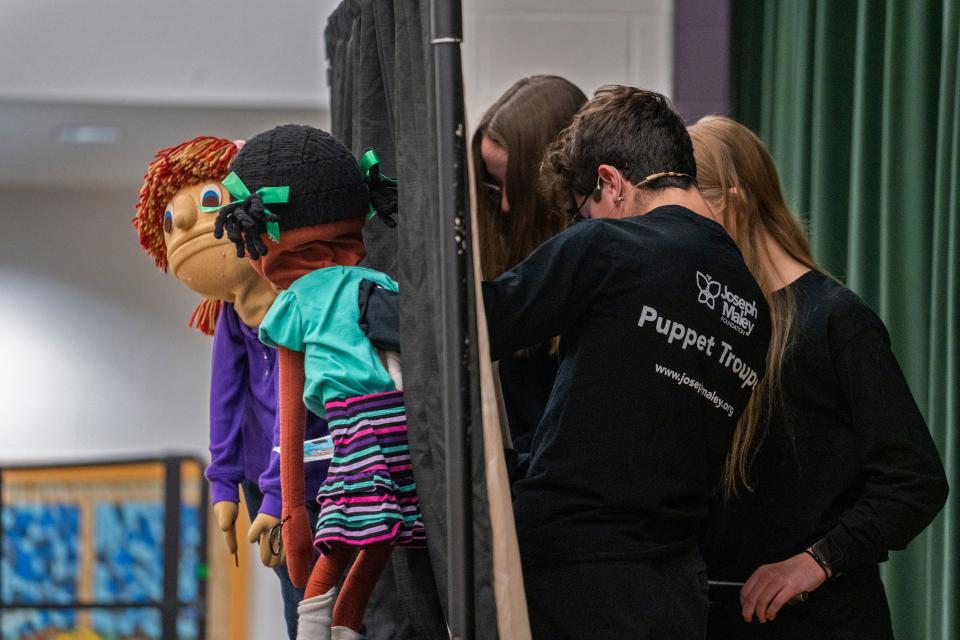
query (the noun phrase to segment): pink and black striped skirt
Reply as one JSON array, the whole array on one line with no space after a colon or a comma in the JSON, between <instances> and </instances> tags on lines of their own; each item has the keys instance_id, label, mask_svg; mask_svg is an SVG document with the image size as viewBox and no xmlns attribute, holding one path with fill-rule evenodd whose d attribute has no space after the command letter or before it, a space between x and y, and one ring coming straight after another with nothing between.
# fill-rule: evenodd
<instances>
[{"instance_id":1,"label":"pink and black striped skirt","mask_svg":"<svg viewBox=\"0 0 960 640\"><path fill-rule=\"evenodd\" d=\"M327 402L325 406L334 451L327 477L318 491L317 499L321 507L314 544L321 553L327 553L334 542L360 546L387 541L396 545L424 546L425 541L424 528L411 467L403 392L391 391Z\"/></svg>"}]
</instances>

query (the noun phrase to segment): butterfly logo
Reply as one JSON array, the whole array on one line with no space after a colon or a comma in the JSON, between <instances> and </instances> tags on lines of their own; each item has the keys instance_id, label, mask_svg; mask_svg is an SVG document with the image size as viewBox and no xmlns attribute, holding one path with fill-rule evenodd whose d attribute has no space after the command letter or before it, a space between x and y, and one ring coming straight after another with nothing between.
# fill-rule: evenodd
<instances>
[{"instance_id":1,"label":"butterfly logo","mask_svg":"<svg viewBox=\"0 0 960 640\"><path fill-rule=\"evenodd\" d=\"M720 296L721 290L721 285L719 281L712 280L710 276L698 271L697 274L697 284L699 291L698 302L705 304L711 309L715 309L715 299Z\"/></svg>"}]
</instances>

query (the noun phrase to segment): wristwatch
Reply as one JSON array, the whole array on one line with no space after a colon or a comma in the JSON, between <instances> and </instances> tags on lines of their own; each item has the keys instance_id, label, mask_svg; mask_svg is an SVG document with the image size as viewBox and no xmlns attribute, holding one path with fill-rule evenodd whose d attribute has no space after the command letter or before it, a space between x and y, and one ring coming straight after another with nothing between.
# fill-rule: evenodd
<instances>
[{"instance_id":1,"label":"wristwatch","mask_svg":"<svg viewBox=\"0 0 960 640\"><path fill-rule=\"evenodd\" d=\"M839 547L827 538L821 538L808 548L807 551L820 566L832 577L836 577L839 573L835 568L839 563L843 556L843 554Z\"/></svg>"}]
</instances>

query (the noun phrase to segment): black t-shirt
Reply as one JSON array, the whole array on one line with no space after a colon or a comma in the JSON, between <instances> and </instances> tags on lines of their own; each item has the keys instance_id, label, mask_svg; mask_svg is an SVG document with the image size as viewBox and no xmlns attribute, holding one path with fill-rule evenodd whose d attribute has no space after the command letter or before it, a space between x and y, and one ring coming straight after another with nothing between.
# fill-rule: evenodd
<instances>
[{"instance_id":1,"label":"black t-shirt","mask_svg":"<svg viewBox=\"0 0 960 640\"><path fill-rule=\"evenodd\" d=\"M718 224L683 207L666 205L641 216L617 220L601 219L578 224L543 244L522 263L482 288L494 360L560 334L560 369L546 410L534 436L529 471L515 486L515 511L523 561L528 564L663 556L693 547L707 509L708 493L717 482L736 422L763 370L769 335L769 311L735 244Z\"/></svg>"},{"instance_id":2,"label":"black t-shirt","mask_svg":"<svg viewBox=\"0 0 960 640\"><path fill-rule=\"evenodd\" d=\"M504 405L508 421L513 448L518 454L529 454L533 434L543 415L555 381L559 363L558 354L550 352L550 344L546 343L506 358L499 359L499 372Z\"/></svg>"},{"instance_id":3,"label":"black t-shirt","mask_svg":"<svg viewBox=\"0 0 960 640\"><path fill-rule=\"evenodd\" d=\"M844 555L834 567L834 573L855 570L887 559L887 549L900 549L928 525L945 501L947 487L940 458L890 347L889 335L880 319L848 288L813 270L776 295L792 294L797 304L793 343L786 353L781 371L782 402L770 421L749 474L754 492L741 491L739 496L726 503L718 496L713 501L709 526L702 545L711 578L744 581L759 565L789 559L824 536Z\"/></svg>"}]
</instances>

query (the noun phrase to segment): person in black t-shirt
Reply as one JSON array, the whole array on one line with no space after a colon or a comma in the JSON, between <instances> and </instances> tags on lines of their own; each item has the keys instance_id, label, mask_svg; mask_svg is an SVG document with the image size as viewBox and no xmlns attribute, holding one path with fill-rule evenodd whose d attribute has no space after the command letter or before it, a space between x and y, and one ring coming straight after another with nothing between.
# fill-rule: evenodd
<instances>
[{"instance_id":1,"label":"person in black t-shirt","mask_svg":"<svg viewBox=\"0 0 960 640\"><path fill-rule=\"evenodd\" d=\"M718 483L735 428L753 389L763 375L770 328L768 306L735 245L699 194L691 142L682 121L662 95L629 87L605 87L586 104L547 152L541 180L552 201L587 219L544 243L522 262L482 288L493 359L560 334L560 368L544 416L534 433L529 470L515 485L515 513L533 634L536 639L701 639L706 625L706 579L696 542L707 512L709 491Z\"/></svg>"},{"instance_id":2,"label":"person in black t-shirt","mask_svg":"<svg viewBox=\"0 0 960 640\"><path fill-rule=\"evenodd\" d=\"M824 272L813 260L806 237L784 203L776 168L763 143L748 129L727 118L708 116L691 127L700 180L707 203L722 217L771 303L775 324L765 379L756 392L766 411L764 436L755 450L748 478L749 488L716 496L702 546L711 580L742 586L726 595L719 588L711 608L709 638L716 640L756 638L881 640L893 638L889 609L877 567L891 549L902 549L931 522L946 500L947 486L941 460L891 349L890 338L881 320L852 292ZM804 601L792 606L783 606L797 597Z\"/></svg>"}]
</instances>

